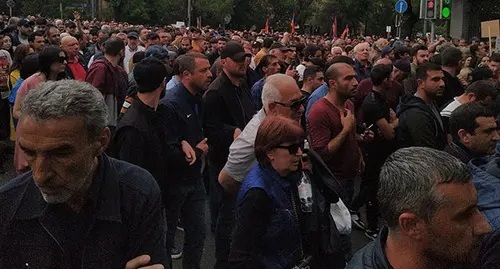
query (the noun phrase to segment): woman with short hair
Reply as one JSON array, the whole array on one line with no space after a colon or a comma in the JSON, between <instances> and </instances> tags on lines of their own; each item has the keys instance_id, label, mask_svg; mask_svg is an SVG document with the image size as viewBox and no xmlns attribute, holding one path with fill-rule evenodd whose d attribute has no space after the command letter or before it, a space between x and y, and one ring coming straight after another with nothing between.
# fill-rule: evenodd
<instances>
[{"instance_id":1,"label":"woman with short hair","mask_svg":"<svg viewBox=\"0 0 500 269\"><path fill-rule=\"evenodd\" d=\"M277 116L267 116L259 127L255 141L255 155L258 162L250 171L246 177L240 189L237 199L236 224L232 242L229 260L231 268L293 268L303 257L300 228L300 203L297 191L297 182L300 177L299 169L301 164L302 151L301 147L304 140L304 131L296 121L288 118Z\"/></svg>"}]
</instances>

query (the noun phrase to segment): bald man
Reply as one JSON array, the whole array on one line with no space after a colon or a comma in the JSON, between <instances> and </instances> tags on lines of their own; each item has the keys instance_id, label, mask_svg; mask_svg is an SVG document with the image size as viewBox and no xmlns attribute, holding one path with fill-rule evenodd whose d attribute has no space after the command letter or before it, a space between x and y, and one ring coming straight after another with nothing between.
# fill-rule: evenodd
<instances>
[{"instance_id":1,"label":"bald man","mask_svg":"<svg viewBox=\"0 0 500 269\"><path fill-rule=\"evenodd\" d=\"M354 105L349 99L355 95L358 84L353 67L345 63L335 63L330 66L325 74L325 80L328 86L328 94L314 103L311 108L307 117L308 123L308 127L307 131L310 138L310 145L322 158L344 189L346 196L344 201L349 207L354 191L354 179L361 168L362 159L362 155L356 139L356 121L354 115Z\"/></svg>"},{"instance_id":2,"label":"bald man","mask_svg":"<svg viewBox=\"0 0 500 269\"><path fill-rule=\"evenodd\" d=\"M356 111L356 115L357 123L360 124L363 122L363 116L361 112L361 106L364 100L371 92L373 88L373 84L371 78L366 78L359 83L356 93L353 99L352 98ZM402 83L396 81L391 77L390 81L385 90L386 97L386 101L389 107L395 111L399 101L399 98L404 94L404 90ZM374 66L381 65L390 65L393 69L393 63L390 59L382 58L377 61Z\"/></svg>"},{"instance_id":3,"label":"bald man","mask_svg":"<svg viewBox=\"0 0 500 269\"><path fill-rule=\"evenodd\" d=\"M61 38L61 49L66 53L67 59L66 73L67 77L73 79L81 81L85 81L85 80L87 74L86 65L83 60L83 57L79 56L79 51L80 47L79 42L75 37L69 36L65 36Z\"/></svg>"}]
</instances>

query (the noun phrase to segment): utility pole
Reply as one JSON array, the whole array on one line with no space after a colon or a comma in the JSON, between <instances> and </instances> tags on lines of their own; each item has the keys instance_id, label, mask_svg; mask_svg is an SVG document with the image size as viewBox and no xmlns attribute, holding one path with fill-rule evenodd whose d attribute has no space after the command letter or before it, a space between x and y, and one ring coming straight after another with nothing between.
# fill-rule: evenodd
<instances>
[{"instance_id":1,"label":"utility pole","mask_svg":"<svg viewBox=\"0 0 500 269\"><path fill-rule=\"evenodd\" d=\"M435 31L436 25L435 20L430 20L431 24L431 42L434 42L435 40L435 33L436 35Z\"/></svg>"},{"instance_id":2,"label":"utility pole","mask_svg":"<svg viewBox=\"0 0 500 269\"><path fill-rule=\"evenodd\" d=\"M425 38L427 34L427 21L425 18L423 21L423 32Z\"/></svg>"},{"instance_id":3,"label":"utility pole","mask_svg":"<svg viewBox=\"0 0 500 269\"><path fill-rule=\"evenodd\" d=\"M91 4L91 15L92 19L95 18L95 7L96 9L95 1L97 0L90 0Z\"/></svg>"},{"instance_id":4,"label":"utility pole","mask_svg":"<svg viewBox=\"0 0 500 269\"><path fill-rule=\"evenodd\" d=\"M188 0L188 6L187 10L188 9L187 11L188 15L187 13L188 17L188 27L192 26L191 25L191 10L192 12L191 8L192 10L191 5L191 0Z\"/></svg>"}]
</instances>

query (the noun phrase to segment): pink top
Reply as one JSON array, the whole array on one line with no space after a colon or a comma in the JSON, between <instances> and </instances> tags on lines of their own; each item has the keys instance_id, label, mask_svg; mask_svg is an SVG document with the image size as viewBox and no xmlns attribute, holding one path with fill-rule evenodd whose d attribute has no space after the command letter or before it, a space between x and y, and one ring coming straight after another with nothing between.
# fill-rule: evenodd
<instances>
[{"instance_id":1,"label":"pink top","mask_svg":"<svg viewBox=\"0 0 500 269\"><path fill-rule=\"evenodd\" d=\"M39 73L36 73L23 81L17 93L16 98L20 96L26 96L29 91L37 87L43 82L45 82L44 77L39 75ZM16 137L15 149L14 154L14 167L17 174L23 173L29 170L29 165L28 165L24 151L20 148Z\"/></svg>"}]
</instances>

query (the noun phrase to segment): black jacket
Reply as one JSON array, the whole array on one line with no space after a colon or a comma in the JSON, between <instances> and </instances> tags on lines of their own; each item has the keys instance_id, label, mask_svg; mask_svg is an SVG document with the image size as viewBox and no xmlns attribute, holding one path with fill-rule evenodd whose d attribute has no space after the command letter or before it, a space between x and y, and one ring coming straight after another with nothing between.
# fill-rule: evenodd
<instances>
[{"instance_id":1,"label":"black jacket","mask_svg":"<svg viewBox=\"0 0 500 269\"><path fill-rule=\"evenodd\" d=\"M467 149L464 145L459 142L452 142L452 143L446 146L444 150L446 152L452 155L462 161L463 163L468 164L471 159L483 156L475 154L474 153Z\"/></svg>"},{"instance_id":2,"label":"black jacket","mask_svg":"<svg viewBox=\"0 0 500 269\"><path fill-rule=\"evenodd\" d=\"M428 147L436 149L443 150L447 144L447 137L438 111L433 112L430 106L425 103L421 98L411 95L413 96L406 96L399 105L397 114L399 119L399 126L397 130L397 134L398 142L400 147L410 147L415 146Z\"/></svg>"},{"instance_id":3,"label":"black jacket","mask_svg":"<svg viewBox=\"0 0 500 269\"><path fill-rule=\"evenodd\" d=\"M0 268L34 268L41 269L64 268L78 268L85 269L104 268L123 269L127 261L144 254L150 255L153 263L160 263L170 267L170 259L165 246L166 222L159 188L150 174L142 168L102 155L99 159L99 167L89 191L89 201L84 208L88 208L88 217L82 219L87 225L79 225L76 218L69 218L65 215L58 219L86 229L75 231L61 224L51 210L58 204L47 205L34 181L31 171L10 181L0 188ZM71 234L79 234L82 238L77 245L71 239ZM68 254L68 248L74 250ZM70 266L77 263L78 267Z\"/></svg>"},{"instance_id":4,"label":"black jacket","mask_svg":"<svg viewBox=\"0 0 500 269\"><path fill-rule=\"evenodd\" d=\"M167 133L166 109L163 105L159 105L156 111L145 105L141 100L136 99L129 108L118 123L111 145L110 150L111 155L117 158L139 166L149 171L157 181L163 192L167 181L176 178L171 174L167 174L176 167L185 164L186 161L176 163L174 162L184 156L180 146L180 142Z\"/></svg>"},{"instance_id":5,"label":"black jacket","mask_svg":"<svg viewBox=\"0 0 500 269\"><path fill-rule=\"evenodd\" d=\"M232 83L224 72L213 81L204 97L203 125L205 135L208 139L209 148L209 162L214 166L222 168L226 162L229 151L229 147L233 141L234 130L238 127L241 131L251 119L255 113L255 106L253 103L250 90L244 79L242 79L239 88Z\"/></svg>"},{"instance_id":6,"label":"black jacket","mask_svg":"<svg viewBox=\"0 0 500 269\"><path fill-rule=\"evenodd\" d=\"M202 165L202 157L203 151L195 146L204 139L202 127L202 118L201 120L202 105L201 96L194 96L181 84L168 91L166 96L161 100L161 104L165 106L166 116L166 125L169 130L168 134L173 137L175 141L180 141L184 140L189 143L196 153L196 162L192 165L188 165L183 154L182 156L177 155L176 163L183 164L176 167L172 167L172 174L175 174L176 179L189 180L196 180L202 177L201 173Z\"/></svg>"},{"instance_id":7,"label":"black jacket","mask_svg":"<svg viewBox=\"0 0 500 269\"><path fill-rule=\"evenodd\" d=\"M77 58L79 63L83 68L86 72L88 70L87 65L88 62L85 61L84 56L80 53L78 53L78 58ZM65 70L66 77L71 79L75 79L74 75L71 69L67 64Z\"/></svg>"},{"instance_id":8,"label":"black jacket","mask_svg":"<svg viewBox=\"0 0 500 269\"><path fill-rule=\"evenodd\" d=\"M442 107L451 101L453 101L454 97L462 95L464 93L464 89L458 78L453 76L449 73L448 72L443 70L445 86L445 88L443 92L443 95L437 98L436 103L437 107Z\"/></svg>"}]
</instances>

